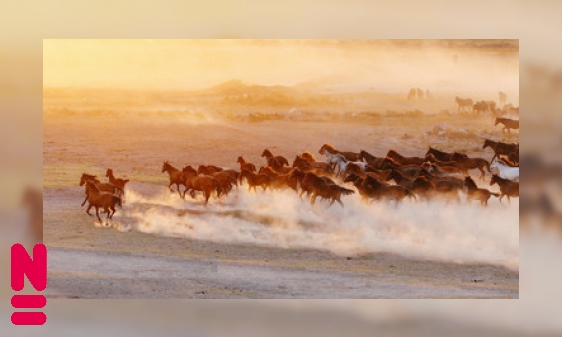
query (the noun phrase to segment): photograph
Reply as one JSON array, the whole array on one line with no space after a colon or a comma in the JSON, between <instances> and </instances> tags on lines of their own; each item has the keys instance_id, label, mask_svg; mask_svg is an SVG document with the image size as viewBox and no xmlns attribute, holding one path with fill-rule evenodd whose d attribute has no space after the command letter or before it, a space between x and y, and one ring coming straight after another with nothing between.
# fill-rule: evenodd
<instances>
[{"instance_id":1,"label":"photograph","mask_svg":"<svg viewBox=\"0 0 562 337\"><path fill-rule=\"evenodd\" d=\"M43 242L48 248L48 286L44 293L47 299L503 299L519 299L519 39L380 40L376 39L43 39Z\"/></svg>"}]
</instances>

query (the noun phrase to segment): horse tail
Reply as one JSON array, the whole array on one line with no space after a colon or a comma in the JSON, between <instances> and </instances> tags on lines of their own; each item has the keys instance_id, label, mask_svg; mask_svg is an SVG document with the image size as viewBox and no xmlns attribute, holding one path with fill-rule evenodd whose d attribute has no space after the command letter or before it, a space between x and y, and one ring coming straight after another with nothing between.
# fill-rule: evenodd
<instances>
[{"instance_id":1,"label":"horse tail","mask_svg":"<svg viewBox=\"0 0 562 337\"><path fill-rule=\"evenodd\" d=\"M490 194L496 197L499 197L500 195L500 193L496 193L490 192Z\"/></svg>"}]
</instances>

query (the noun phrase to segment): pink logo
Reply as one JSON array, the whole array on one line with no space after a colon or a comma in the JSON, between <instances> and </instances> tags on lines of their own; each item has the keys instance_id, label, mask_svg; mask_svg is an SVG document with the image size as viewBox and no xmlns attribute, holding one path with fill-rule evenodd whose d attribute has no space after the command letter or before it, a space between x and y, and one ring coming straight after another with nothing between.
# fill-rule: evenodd
<instances>
[{"instance_id":1,"label":"pink logo","mask_svg":"<svg viewBox=\"0 0 562 337\"><path fill-rule=\"evenodd\" d=\"M45 244L36 244L33 249L33 258L29 256L23 245L15 243L11 248L11 286L13 290L19 292L23 290L24 286L24 277L26 276L35 290L41 292L47 287L47 250ZM12 306L17 309L36 309L45 307L47 301L44 295L17 294L12 297L11 302ZM23 311L21 312L14 312L11 317L11 320L14 325L43 325L47 318L44 312L37 312Z\"/></svg>"}]
</instances>

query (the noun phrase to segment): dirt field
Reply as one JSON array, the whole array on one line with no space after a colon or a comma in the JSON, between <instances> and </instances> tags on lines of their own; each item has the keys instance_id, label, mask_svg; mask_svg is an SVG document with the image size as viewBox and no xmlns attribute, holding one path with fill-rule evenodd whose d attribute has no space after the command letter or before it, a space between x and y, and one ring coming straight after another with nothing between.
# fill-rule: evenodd
<instances>
[{"instance_id":1,"label":"dirt field","mask_svg":"<svg viewBox=\"0 0 562 337\"><path fill-rule=\"evenodd\" d=\"M264 108L222 104L217 93L201 95L154 94L142 101L143 93L45 92L44 109L44 241L50 249L48 294L52 297L77 298L519 298L518 199L502 205L494 197L486 209L462 200L461 204L405 202L400 205L381 203L366 206L357 195L342 198L345 207L320 202L313 206L298 199L294 192L248 192L245 184L222 200L212 199L207 208L200 198L183 200L167 190L168 175L161 172L162 160L168 160L175 166L208 164L237 168L236 158L241 155L258 166L266 164L260 153L266 148L291 160L298 154L308 150L324 161L318 150L327 141L340 150L357 151L362 149L381 157L391 148L407 156L423 155L429 146L491 159L492 152L481 148L485 138L518 143L518 132L506 137L489 119L457 115L452 95L436 93L432 101L408 102L403 95L347 95L298 109L286 105ZM117 176L130 179L123 207L107 227L101 226L80 207L85 191L78 185L82 172L97 174L103 179L107 167L112 167ZM198 107L189 111L178 108L187 105Z\"/></svg>"}]
</instances>

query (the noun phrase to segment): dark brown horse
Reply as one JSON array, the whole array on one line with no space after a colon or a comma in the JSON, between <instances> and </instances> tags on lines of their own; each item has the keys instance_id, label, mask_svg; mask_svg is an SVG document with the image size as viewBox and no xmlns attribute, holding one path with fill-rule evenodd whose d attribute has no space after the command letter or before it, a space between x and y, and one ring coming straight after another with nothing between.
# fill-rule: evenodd
<instances>
[{"instance_id":1,"label":"dark brown horse","mask_svg":"<svg viewBox=\"0 0 562 337\"><path fill-rule=\"evenodd\" d=\"M102 208L107 215L107 219L111 219L115 213L116 209L115 206L122 206L121 199L120 197L111 193L101 191L92 181L85 181L86 187L87 199L89 204L86 213L91 216L90 211L91 207L94 207L96 211L96 215L101 224L102 221L99 215L99 209Z\"/></svg>"},{"instance_id":2,"label":"dark brown horse","mask_svg":"<svg viewBox=\"0 0 562 337\"><path fill-rule=\"evenodd\" d=\"M210 197L215 190L218 198L222 193L222 189L221 185L218 180L214 177L206 175L198 175L194 168L190 166L185 166L182 171L182 176L184 179L186 188L183 194L184 199L187 191L190 190L190 195L194 198L194 191L201 191L205 199L205 205L207 205Z\"/></svg>"},{"instance_id":3,"label":"dark brown horse","mask_svg":"<svg viewBox=\"0 0 562 337\"><path fill-rule=\"evenodd\" d=\"M484 149L488 147L489 147L494 151L494 155L491 160L490 162L492 162L500 155L505 155L509 156L510 154L515 152L517 153L519 152L519 148L518 144L513 144L498 142L493 141L489 139L485 139L485 141L482 147Z\"/></svg>"},{"instance_id":4,"label":"dark brown horse","mask_svg":"<svg viewBox=\"0 0 562 337\"><path fill-rule=\"evenodd\" d=\"M277 169L285 165L289 166L288 160L285 157L281 156L274 156L268 149L264 149L262 153L261 157L265 157L269 166L270 166Z\"/></svg>"},{"instance_id":5,"label":"dark brown horse","mask_svg":"<svg viewBox=\"0 0 562 337\"><path fill-rule=\"evenodd\" d=\"M124 193L125 187L125 185L131 180L127 179L115 178L115 177L111 168L108 168L105 176L108 177L110 183L118 187L122 193Z\"/></svg>"},{"instance_id":6,"label":"dark brown horse","mask_svg":"<svg viewBox=\"0 0 562 337\"><path fill-rule=\"evenodd\" d=\"M103 183L98 180L96 175L86 174L88 173L83 173L81 177L80 184L80 186L82 186L88 181L90 181L94 183L99 190L103 192L107 192L112 194L121 195L122 191L116 186L110 183ZM86 196L81 206L84 206L88 198L87 194L87 190L86 192Z\"/></svg>"},{"instance_id":7,"label":"dark brown horse","mask_svg":"<svg viewBox=\"0 0 562 337\"><path fill-rule=\"evenodd\" d=\"M467 201L474 200L479 200L483 206L487 206L488 201L492 195L498 197L500 196L500 194L492 192L486 189L478 188L477 186L470 176L466 176L465 179L464 184L467 188Z\"/></svg>"},{"instance_id":8,"label":"dark brown horse","mask_svg":"<svg viewBox=\"0 0 562 337\"><path fill-rule=\"evenodd\" d=\"M360 150L360 158L369 165L375 168L380 168L380 165L382 161L385 157L377 157L371 154L364 150Z\"/></svg>"},{"instance_id":9,"label":"dark brown horse","mask_svg":"<svg viewBox=\"0 0 562 337\"><path fill-rule=\"evenodd\" d=\"M394 150L389 150L386 156L392 159L402 165L414 165L421 166L424 161L424 158L418 157L404 157Z\"/></svg>"},{"instance_id":10,"label":"dark brown horse","mask_svg":"<svg viewBox=\"0 0 562 337\"><path fill-rule=\"evenodd\" d=\"M508 200L508 203L510 203L510 197L519 197L519 183L506 179L504 179L494 174L491 179L490 185L498 184L500 191L500 198L499 196L500 203L503 196L506 196Z\"/></svg>"},{"instance_id":11,"label":"dark brown horse","mask_svg":"<svg viewBox=\"0 0 562 337\"><path fill-rule=\"evenodd\" d=\"M170 187L174 184L176 184L178 193L182 198L182 195L180 191L180 185L184 185L185 187L185 180L183 176L182 171L172 166L168 161L164 161L163 164L161 172L166 172L169 174L169 178L170 182L168 187L170 191L174 192L174 190Z\"/></svg>"},{"instance_id":12,"label":"dark brown horse","mask_svg":"<svg viewBox=\"0 0 562 337\"><path fill-rule=\"evenodd\" d=\"M241 164L240 165L240 170L246 170L252 172L256 172L256 168L254 164L247 162L246 162L242 156L239 156L237 159L237 163Z\"/></svg>"},{"instance_id":13,"label":"dark brown horse","mask_svg":"<svg viewBox=\"0 0 562 337\"><path fill-rule=\"evenodd\" d=\"M260 168L258 174L264 174L271 177L272 181L270 187L276 189L283 189L288 187L297 192L297 180L295 177L291 178L291 173L285 174L280 173L276 171L272 168L268 166Z\"/></svg>"},{"instance_id":14,"label":"dark brown horse","mask_svg":"<svg viewBox=\"0 0 562 337\"><path fill-rule=\"evenodd\" d=\"M339 186L333 181L327 177L321 177L309 172L304 172L296 169L291 175L291 177L298 179L301 186L301 191L299 195L302 200L302 194L306 191L307 196L311 195L311 204L314 205L317 197L321 197L321 199L326 199L331 201L330 206L336 201L343 207L343 204L341 200L341 195L349 195L355 192L340 186Z\"/></svg>"},{"instance_id":15,"label":"dark brown horse","mask_svg":"<svg viewBox=\"0 0 562 337\"><path fill-rule=\"evenodd\" d=\"M257 193L257 187L260 186L265 191L270 185L272 181L271 177L264 174L256 174L250 171L246 170L242 170L240 175L240 179L241 183L245 177L249 185L249 190L254 189Z\"/></svg>"},{"instance_id":16,"label":"dark brown horse","mask_svg":"<svg viewBox=\"0 0 562 337\"><path fill-rule=\"evenodd\" d=\"M344 182L354 182L354 184L358 189L364 198L366 197L378 200L394 200L398 203L406 197L416 199L415 195L408 189L399 185L390 185L381 182L370 176L362 178L355 174L352 174L345 179Z\"/></svg>"},{"instance_id":17,"label":"dark brown horse","mask_svg":"<svg viewBox=\"0 0 562 337\"><path fill-rule=\"evenodd\" d=\"M453 160L459 163L461 168L462 168L465 175L468 175L468 170L474 169L478 169L481 173L481 180L484 180L485 176L484 168L490 173L490 163L486 160L482 158L474 157L476 158L470 158L463 155L455 152L453 156Z\"/></svg>"},{"instance_id":18,"label":"dark brown horse","mask_svg":"<svg viewBox=\"0 0 562 337\"><path fill-rule=\"evenodd\" d=\"M450 161L454 161L453 157L456 153L457 154L466 158L468 158L469 157L465 154L454 152L453 153L445 152L429 147L428 151L426 152L425 156L426 160L431 153L435 159L444 162Z\"/></svg>"}]
</instances>

